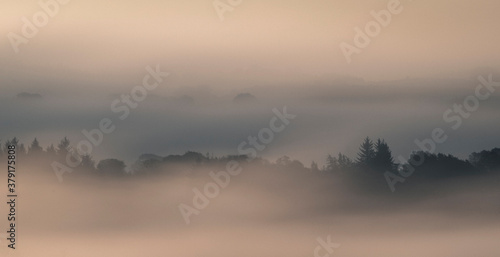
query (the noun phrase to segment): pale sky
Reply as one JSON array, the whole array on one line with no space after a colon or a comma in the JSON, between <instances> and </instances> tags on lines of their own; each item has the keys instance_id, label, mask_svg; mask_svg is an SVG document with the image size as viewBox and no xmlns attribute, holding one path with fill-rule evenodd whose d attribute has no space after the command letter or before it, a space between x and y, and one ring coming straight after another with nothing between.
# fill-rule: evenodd
<instances>
[{"instance_id":1,"label":"pale sky","mask_svg":"<svg viewBox=\"0 0 500 257\"><path fill-rule=\"evenodd\" d=\"M362 52L352 56L353 62L348 64L339 46L343 42L353 44L356 27L363 27L375 18L369 15L372 10L379 11L387 8L388 0L353 1L349 0L306 0L245 1L226 14L224 23L219 18L211 0L169 1L150 0L138 1L112 0L108 1L74 0L60 7L59 11L28 43L19 45L20 52L15 54L7 36L10 31L21 36L22 16L32 20L34 14L43 10L36 1L4 1L0 9L1 55L0 69L3 79L0 89L13 81L23 81L27 78L47 78L54 81L67 80L91 85L112 87L139 78L145 66L159 63L175 75L180 84L192 86L206 84L230 87L241 82L272 83L313 80L318 77L357 76L370 80L398 79L407 77L448 76L468 77L468 72L477 67L499 67L500 59L500 35L498 31L500 2L491 0L440 0L400 1L404 11L393 16L389 25L382 30Z\"/></svg>"}]
</instances>

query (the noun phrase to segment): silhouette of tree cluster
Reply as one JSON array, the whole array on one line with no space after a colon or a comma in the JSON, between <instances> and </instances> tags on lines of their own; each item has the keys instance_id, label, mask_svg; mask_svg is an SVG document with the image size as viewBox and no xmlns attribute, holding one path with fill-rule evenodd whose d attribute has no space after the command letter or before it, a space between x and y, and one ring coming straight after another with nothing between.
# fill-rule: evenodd
<instances>
[{"instance_id":1,"label":"silhouette of tree cluster","mask_svg":"<svg viewBox=\"0 0 500 257\"><path fill-rule=\"evenodd\" d=\"M342 154L343 153L339 153L337 157L333 157L332 155L328 155L325 170L328 171L346 171L350 170L354 167L355 163L348 157L347 156Z\"/></svg>"},{"instance_id":2,"label":"silhouette of tree cluster","mask_svg":"<svg viewBox=\"0 0 500 257\"><path fill-rule=\"evenodd\" d=\"M354 162L348 157L340 152L336 158L330 155L327 158L325 170L328 171L346 171L353 170L376 171L381 172L390 171L394 171L397 167L394 162L391 151L387 143L383 139L379 139L374 143L368 136L360 146L357 158Z\"/></svg>"},{"instance_id":3,"label":"silhouette of tree cluster","mask_svg":"<svg viewBox=\"0 0 500 257\"><path fill-rule=\"evenodd\" d=\"M132 165L131 169L139 174L158 171L170 166L181 165L199 166L206 165L224 165L230 161L237 161L243 163L251 162L263 165L271 165L280 169L319 172L329 172L347 174L364 174L379 178L386 172L392 172L396 174L419 174L414 176L422 178L431 178L435 179L461 176L482 174L500 171L500 149L496 148L489 151L483 151L471 154L468 160L463 160L452 155L419 151L413 152L409 159L409 163L399 165L395 163L390 146L382 139L373 140L368 137L361 143L355 160L339 152L336 156L328 155L325 166L321 169L316 162L312 162L310 168L306 168L300 161L294 160L287 156L280 157L273 163L261 158L250 160L248 156L242 155L230 155L221 157L189 151L182 155L169 155L164 157L151 154L144 154ZM18 159L28 158L42 165L51 165L55 160L65 165L70 158L78 159L76 170L82 170L104 175L119 176L126 174L126 165L122 160L114 159L106 159L96 162L91 155L76 156L70 145L69 139L65 137L54 147L53 143L44 149L36 137L27 148L16 138L7 140L0 149L0 156L5 154L9 145L16 145Z\"/></svg>"},{"instance_id":4,"label":"silhouette of tree cluster","mask_svg":"<svg viewBox=\"0 0 500 257\"><path fill-rule=\"evenodd\" d=\"M447 155L439 153L432 153L420 151L413 152L409 159L409 163L399 165L395 163L389 146L383 139L379 139L374 143L368 136L360 145L356 161L353 161L348 157L340 153L335 157L328 155L326 162L325 171L336 172L340 171L357 173L362 172L366 174L375 174L379 177L380 173L391 172L398 174L410 174L418 178L433 178L433 179L482 174L486 172L500 171L500 149L496 148L490 151L484 151L477 153L472 153L468 160L463 160L452 155Z\"/></svg>"},{"instance_id":5,"label":"silhouette of tree cluster","mask_svg":"<svg viewBox=\"0 0 500 257\"><path fill-rule=\"evenodd\" d=\"M484 151L477 153L472 153L469 158L470 163L479 170L482 171L487 171L500 170L500 148L496 148L489 151Z\"/></svg>"},{"instance_id":6,"label":"silhouette of tree cluster","mask_svg":"<svg viewBox=\"0 0 500 257\"><path fill-rule=\"evenodd\" d=\"M27 149L25 148L24 144L20 143L18 139L15 136L13 139L5 141L4 146L0 151L0 156L7 152L6 148L10 145L16 145L16 154L18 159L22 160L26 158L42 165L50 165L52 162L57 161L63 164L66 164L68 156L73 156L75 155L70 153L71 148L69 139L65 137L58 143L56 147L52 144L44 149L40 144L37 138L34 139ZM78 161L79 165L74 169L82 169L96 171L96 167L95 162L90 155L85 155L81 156L78 156Z\"/></svg>"},{"instance_id":7,"label":"silhouette of tree cluster","mask_svg":"<svg viewBox=\"0 0 500 257\"><path fill-rule=\"evenodd\" d=\"M430 153L419 151L412 153L409 160L416 160L418 165L407 164L402 166L402 173L413 174L418 177L433 178L445 178L466 175L474 175L477 171L477 167L473 166L468 160L462 160L454 156L450 155Z\"/></svg>"},{"instance_id":8,"label":"silhouette of tree cluster","mask_svg":"<svg viewBox=\"0 0 500 257\"><path fill-rule=\"evenodd\" d=\"M97 166L97 171L102 174L114 176L120 176L125 174L125 170L126 166L124 162L120 160L114 159L106 159L101 161L100 161Z\"/></svg>"}]
</instances>

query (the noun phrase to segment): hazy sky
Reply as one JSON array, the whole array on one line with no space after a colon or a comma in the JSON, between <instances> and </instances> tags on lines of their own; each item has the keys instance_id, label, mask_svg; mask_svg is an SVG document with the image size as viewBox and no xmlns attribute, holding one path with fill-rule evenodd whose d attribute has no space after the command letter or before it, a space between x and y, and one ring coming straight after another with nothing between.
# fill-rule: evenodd
<instances>
[{"instance_id":1,"label":"hazy sky","mask_svg":"<svg viewBox=\"0 0 500 257\"><path fill-rule=\"evenodd\" d=\"M355 76L371 80L388 80L412 77L457 77L470 79L471 71L479 67L500 68L500 35L498 31L500 2L481 0L401 1L402 12L393 16L391 22L348 64L340 48L342 42L354 44L355 27L362 27L374 19L369 12L387 9L388 0L358 1L295 0L245 1L231 12L225 13L225 21L220 20L211 0L173 1L117 1L74 0L63 6L28 43L19 46L20 52L15 54L7 35L12 32L22 36L23 16L30 20L44 10L37 1L9 1L0 8L0 33L4 36L0 43L0 97L12 97L23 91L39 93L48 99L63 95L84 96L84 101L67 100L64 104L50 99L34 108L18 102L13 113L0 113L11 122L2 131L2 137L23 136L25 141L38 136L45 144L90 128L100 119L109 115L109 104L112 99L101 99L112 93L127 93L141 82L146 73L144 67L161 64L162 70L172 73L167 82L150 94L169 97L188 94L198 103L194 113L209 109L199 101L225 102L222 109L231 108L230 99L240 92L251 92L268 104L259 116L222 117L223 122L215 124L205 117L191 117L182 111L162 109L138 110L144 120L140 123L128 122L130 131L141 131L141 124L154 123L159 132L148 134L157 142L160 134L169 141L158 144L147 144L119 156L131 158L148 151L165 154L187 150L206 150L227 152L249 134L258 130L272 108L278 106L277 99L289 99L280 104L293 108L306 119L298 121L292 139L286 139L285 150L276 145L277 155L288 154L318 160L326 153L340 151L355 152L360 139L368 135L386 138L399 154L413 150L412 140L427 135L431 129L441 125L442 113L453 103L472 93L470 89L478 80L440 83L420 81L395 82L394 87L382 88L384 83L367 84L350 92L351 85L340 82L332 83L336 77ZM459 145L451 144L440 150L466 156L469 152L497 146L490 136L497 129L491 125L491 117L476 117L482 126L470 121L471 131L464 130L455 138L470 139L468 143ZM308 106L304 99L326 101L325 109ZM384 127L374 131L377 126L366 124L387 120ZM172 121L177 121L180 131L177 135L172 128ZM315 151L293 146L290 142L302 146L310 144ZM242 117L253 125L244 127L238 123ZM490 114L496 108L484 106L484 113ZM416 120L400 110L415 112ZM134 136L142 142L152 142L138 135ZM10 102L3 100L5 108L12 108ZM490 128L488 133L478 132L483 127ZM282 90L276 86L286 86L293 90ZM391 116L393 112L401 118L397 121ZM480 140L473 140L478 133L483 135ZM220 117L220 111L207 116ZM198 122L194 128L190 117ZM335 133L338 137L329 137L328 133ZM120 142L112 142L113 150ZM361 128L354 133L352 126ZM419 108L433 105L433 109ZM176 148L165 150L165 145ZM116 135L115 141L124 138ZM394 104L395 98L402 101Z\"/></svg>"},{"instance_id":2,"label":"hazy sky","mask_svg":"<svg viewBox=\"0 0 500 257\"><path fill-rule=\"evenodd\" d=\"M6 35L11 32L21 35L22 16L32 20L34 14L42 10L37 1L4 1L0 13L0 33L4 36L0 43L0 89L29 84L30 88L42 87L44 83L61 88L75 87L114 88L128 86L141 78L145 66L159 63L175 75L178 86L192 86L207 85L224 88L252 85L256 83L283 83L344 75L358 76L372 80L432 76L468 76L471 69L484 66L498 67L500 38L496 25L500 23L500 2L489 0L400 1L404 11L392 17L392 22L359 54L354 54L352 63L348 64L339 47L341 42L353 43L356 27L364 27L367 22L374 20L369 11L386 9L388 0L355 1L349 0L307 0L244 1L231 12L226 13L224 23L220 20L210 0L172 1L147 0L143 1L116 0L104 1L89 0L81 1L74 0L60 7L60 11L25 45L20 45L20 53L15 54Z\"/></svg>"}]
</instances>

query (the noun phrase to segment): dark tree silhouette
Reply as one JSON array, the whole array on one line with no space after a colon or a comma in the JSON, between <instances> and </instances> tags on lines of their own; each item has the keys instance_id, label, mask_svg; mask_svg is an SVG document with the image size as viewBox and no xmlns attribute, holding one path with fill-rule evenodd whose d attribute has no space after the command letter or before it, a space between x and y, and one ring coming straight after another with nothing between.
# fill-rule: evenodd
<instances>
[{"instance_id":1,"label":"dark tree silhouette","mask_svg":"<svg viewBox=\"0 0 500 257\"><path fill-rule=\"evenodd\" d=\"M326 170L329 171L333 171L337 169L337 159L331 155L329 155L327 156L326 165Z\"/></svg>"},{"instance_id":2,"label":"dark tree silhouette","mask_svg":"<svg viewBox=\"0 0 500 257\"><path fill-rule=\"evenodd\" d=\"M374 145L372 141L368 136L361 145L359 149L359 151L357 160L357 164L362 168L370 168L373 163L375 156L375 152Z\"/></svg>"},{"instance_id":3,"label":"dark tree silhouette","mask_svg":"<svg viewBox=\"0 0 500 257\"><path fill-rule=\"evenodd\" d=\"M375 155L373 161L373 168L377 170L382 172L389 171L393 171L395 167L394 160L392 156L392 153L388 145L384 140L378 139L376 143L375 144Z\"/></svg>"},{"instance_id":4,"label":"dark tree silhouette","mask_svg":"<svg viewBox=\"0 0 500 257\"><path fill-rule=\"evenodd\" d=\"M479 153L472 153L469 158L469 160L473 166L480 170L485 171L499 170L500 168L500 148L496 148L489 151L483 151Z\"/></svg>"},{"instance_id":5,"label":"dark tree silhouette","mask_svg":"<svg viewBox=\"0 0 500 257\"><path fill-rule=\"evenodd\" d=\"M17 150L19 147L19 140L15 137L11 140L7 140L5 143L4 148L4 152L8 151L8 146L10 145L14 145L16 148Z\"/></svg>"},{"instance_id":6,"label":"dark tree silhouette","mask_svg":"<svg viewBox=\"0 0 500 257\"><path fill-rule=\"evenodd\" d=\"M13 139L9 141L10 140L6 141L6 142L4 146L4 152L7 152L9 144L10 145L14 145L16 148L16 154L19 156L17 157L22 156L26 154L26 149L24 146L24 144L20 143L16 136Z\"/></svg>"},{"instance_id":7,"label":"dark tree silhouette","mask_svg":"<svg viewBox=\"0 0 500 257\"><path fill-rule=\"evenodd\" d=\"M340 152L337 156L328 155L325 166L322 170L331 171L349 171L345 177L358 184L367 185L379 183L384 176L377 172L357 172L361 171L379 171L384 173L389 170L395 174L412 174L417 179L437 179L486 174L495 171L500 171L500 148L470 154L469 160L463 160L451 155L429 153L420 151L412 153L409 164L402 165L400 169L396 168L391 151L387 143L383 139L379 139L374 143L368 136L360 146L357 160L354 162L348 157ZM204 155L198 152L189 151L182 155L171 155L164 157L151 154L142 155L132 168L133 171L142 171L147 172L153 170L160 172L166 170L169 164L178 165L183 165L187 164L193 167L204 165L222 165L230 161L235 161L242 163L248 161L263 167L272 167L283 170L310 171L316 172L320 170L316 162L312 162L310 168L305 168L301 162L284 155L273 163L261 158L251 159L245 155L228 155L220 157L211 157L208 153ZM107 159L100 161L97 166L91 155L73 157L79 159L79 169L98 171L97 174L116 175L124 175L126 166L123 161L115 159ZM28 156L46 156L50 158L55 158L64 162L71 150L69 141L65 136L56 147L52 144L44 150L35 137L27 151ZM15 136L12 140L6 140L0 150L0 155L5 153L9 145L15 145L20 156L26 154L24 146ZM50 165L54 159L45 162L45 159L38 158L37 163ZM386 181L381 181L385 186Z\"/></svg>"},{"instance_id":8,"label":"dark tree silhouette","mask_svg":"<svg viewBox=\"0 0 500 257\"><path fill-rule=\"evenodd\" d=\"M345 155L341 153L339 153L337 157L334 157L330 155L328 155L327 160L327 167L326 167L328 171L345 171L350 169L353 167L353 163L351 159Z\"/></svg>"},{"instance_id":9,"label":"dark tree silhouette","mask_svg":"<svg viewBox=\"0 0 500 257\"><path fill-rule=\"evenodd\" d=\"M124 175L125 173L125 168L126 166L124 162L120 160L114 159L106 159L101 161L100 161L97 166L97 171L102 174L111 175Z\"/></svg>"},{"instance_id":10,"label":"dark tree silhouette","mask_svg":"<svg viewBox=\"0 0 500 257\"><path fill-rule=\"evenodd\" d=\"M337 158L339 167L342 170L346 170L351 169L353 165L353 161L348 157L345 155L341 153L339 153Z\"/></svg>"},{"instance_id":11,"label":"dark tree silhouette","mask_svg":"<svg viewBox=\"0 0 500 257\"><path fill-rule=\"evenodd\" d=\"M199 164L207 160L207 158L200 153L189 151L182 155L170 155L164 158L162 162L169 163L188 163Z\"/></svg>"},{"instance_id":12,"label":"dark tree silhouette","mask_svg":"<svg viewBox=\"0 0 500 257\"><path fill-rule=\"evenodd\" d=\"M257 101L257 99L254 95L247 93L240 93L242 94L238 94L233 100L234 103L239 103L237 104L246 103L253 103Z\"/></svg>"},{"instance_id":13,"label":"dark tree silhouette","mask_svg":"<svg viewBox=\"0 0 500 257\"><path fill-rule=\"evenodd\" d=\"M24 144L21 143L18 147L18 149L16 153L18 154L16 155L22 156L26 155L27 152L25 147Z\"/></svg>"},{"instance_id":14,"label":"dark tree silhouette","mask_svg":"<svg viewBox=\"0 0 500 257\"><path fill-rule=\"evenodd\" d=\"M43 150L38 141L36 137L31 144L28 150L28 155L33 156L39 156L43 151Z\"/></svg>"},{"instance_id":15,"label":"dark tree silhouette","mask_svg":"<svg viewBox=\"0 0 500 257\"><path fill-rule=\"evenodd\" d=\"M70 141L66 138L68 137L64 137L60 142L57 147L57 155L61 157L62 158L66 158L67 153L68 155L70 145Z\"/></svg>"},{"instance_id":16,"label":"dark tree silhouette","mask_svg":"<svg viewBox=\"0 0 500 257\"><path fill-rule=\"evenodd\" d=\"M410 160L421 160L423 157L423 162L419 165L415 167L407 165L406 164L405 171L410 171L414 169L416 176L427 178L445 178L454 177L462 175L471 175L476 174L475 170L471 163L467 161L462 160L454 156L450 155L440 154L435 154L426 152L418 151L420 152L415 152L411 155Z\"/></svg>"}]
</instances>

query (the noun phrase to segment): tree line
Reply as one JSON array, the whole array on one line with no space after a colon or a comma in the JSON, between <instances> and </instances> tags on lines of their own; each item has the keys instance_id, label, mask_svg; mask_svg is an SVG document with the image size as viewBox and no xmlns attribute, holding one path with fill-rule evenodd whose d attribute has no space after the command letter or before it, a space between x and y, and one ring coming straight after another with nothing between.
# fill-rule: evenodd
<instances>
[{"instance_id":1,"label":"tree line","mask_svg":"<svg viewBox=\"0 0 500 257\"><path fill-rule=\"evenodd\" d=\"M356 158L353 159L341 153L327 156L325 165L321 167L313 161L309 167L305 167L300 161L284 156L272 163L262 158L256 158L251 162L295 170L314 171L320 171L330 173L364 173L378 175L385 172L400 173L415 172L419 176L439 178L466 175L470 175L500 171L500 148L472 153L466 161L449 154L433 153L416 151L411 154L409 163L396 163L389 145L382 139L372 140L367 136L360 145ZM231 160L244 161L249 160L249 156L239 155L231 155L220 157L190 151L182 155L170 155L165 157L153 155L141 155L131 168L138 172L159 169L168 164L184 164L197 165L225 163ZM27 157L36 161L45 162L59 161L64 163L70 149L70 140L65 137L54 147L54 143L43 149L36 137L27 148L16 137L6 141L0 149L0 156L6 154L8 145L15 145L17 150L18 158L22 159ZM124 161L116 159L106 159L96 162L91 155L82 155L77 169L82 169L102 173L119 175L125 173L126 166ZM412 163L413 161L419 164Z\"/></svg>"}]
</instances>

